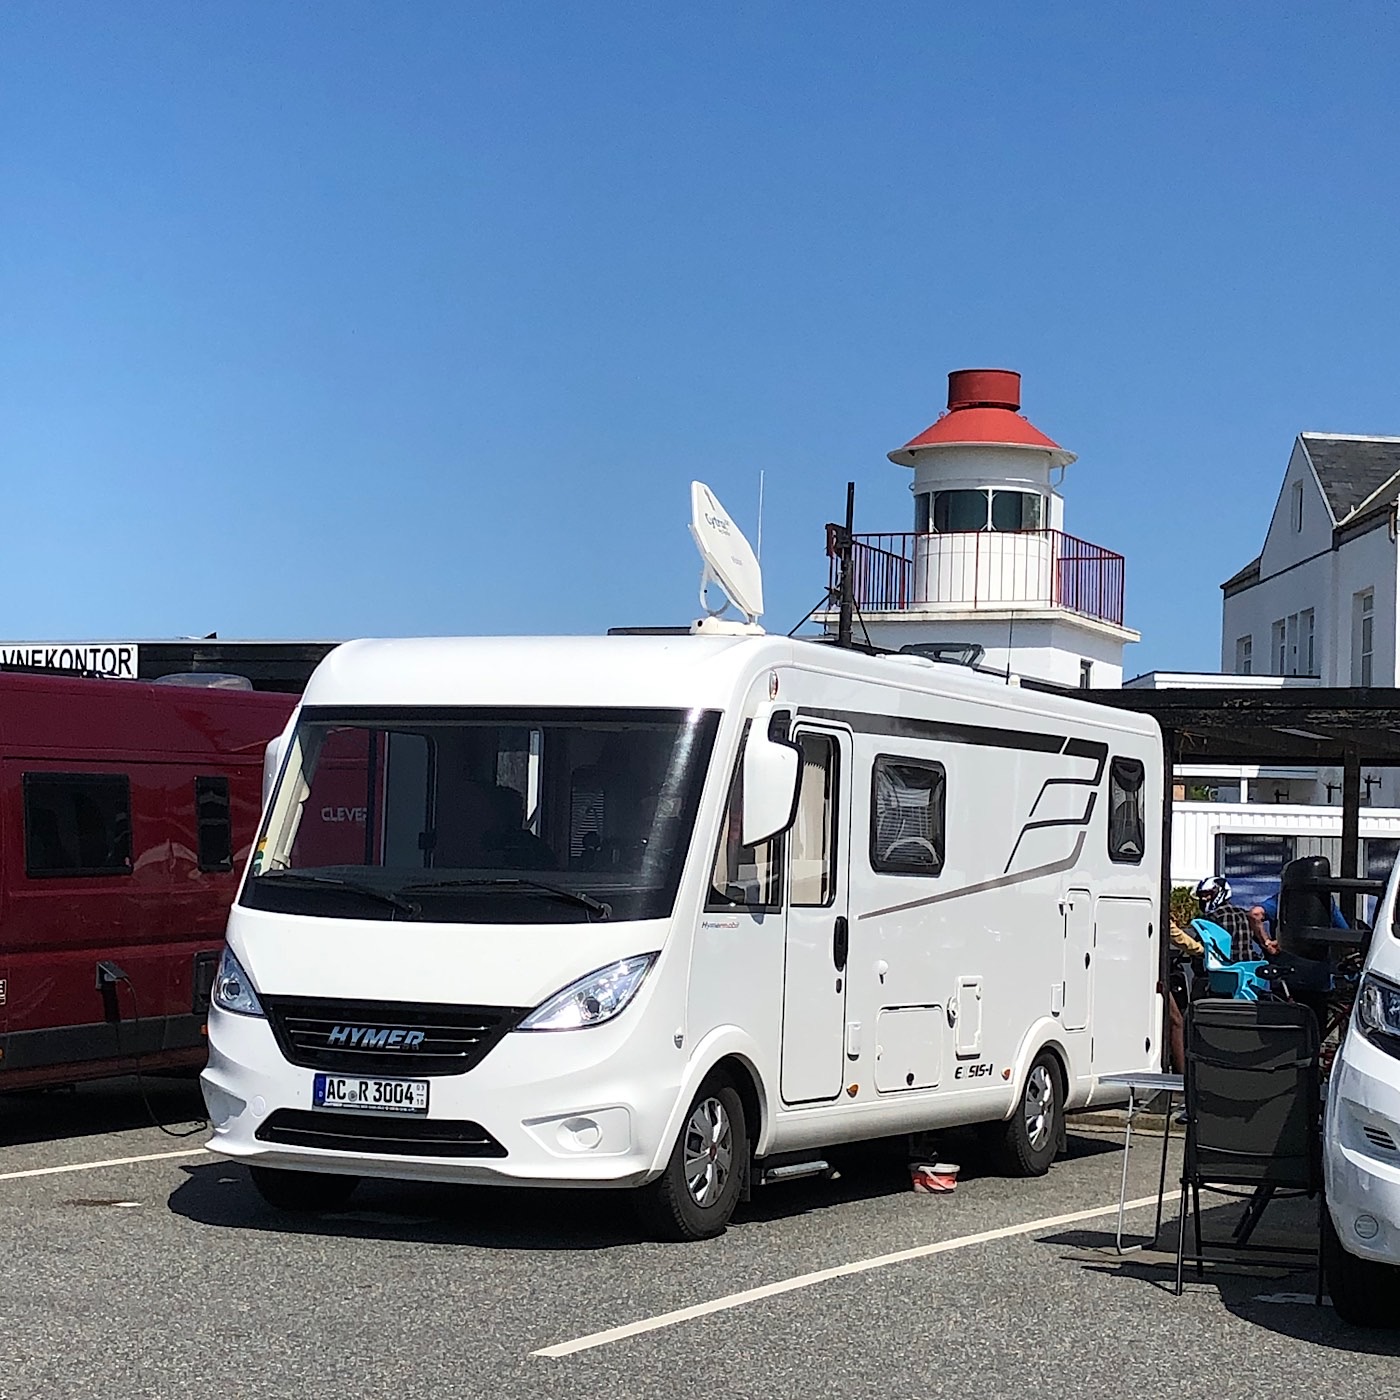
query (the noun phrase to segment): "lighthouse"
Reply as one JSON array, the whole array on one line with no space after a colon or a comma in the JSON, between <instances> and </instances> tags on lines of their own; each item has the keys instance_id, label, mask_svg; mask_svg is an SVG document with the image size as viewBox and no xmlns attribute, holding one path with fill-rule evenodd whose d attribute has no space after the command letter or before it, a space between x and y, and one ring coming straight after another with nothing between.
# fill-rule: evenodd
<instances>
[{"instance_id":1,"label":"lighthouse","mask_svg":"<svg viewBox=\"0 0 1400 1400\"><path fill-rule=\"evenodd\" d=\"M896 466L912 468L913 530L855 536L852 546L856 638L896 650L904 646L981 647L981 666L1073 687L1120 687L1123 645L1140 637L1123 623L1124 560L1120 554L1067 533L1060 482L1075 457L1020 414L1020 373L1004 369L962 369L949 373L947 411L921 433L887 455ZM837 629L835 612L821 616L828 632ZM833 559L831 583L836 584L838 565Z\"/></svg>"}]
</instances>

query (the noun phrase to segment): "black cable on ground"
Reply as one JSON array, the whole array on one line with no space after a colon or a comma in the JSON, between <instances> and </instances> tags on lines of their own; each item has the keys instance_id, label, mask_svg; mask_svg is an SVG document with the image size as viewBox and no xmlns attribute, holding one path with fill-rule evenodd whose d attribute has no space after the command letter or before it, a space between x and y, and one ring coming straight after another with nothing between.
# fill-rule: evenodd
<instances>
[{"instance_id":1,"label":"black cable on ground","mask_svg":"<svg viewBox=\"0 0 1400 1400\"><path fill-rule=\"evenodd\" d=\"M133 1069L141 1099L153 1126L167 1136L177 1139L185 1139L206 1131L210 1126L207 1119L200 1120L187 1130L179 1131L169 1128L160 1121L149 1098L140 1066L139 1046L133 1054ZM133 1002L133 1026L138 1037L141 1018L138 993L134 983L123 971L114 981L124 982L130 990ZM118 1036L120 1036L120 1020L118 1020Z\"/></svg>"}]
</instances>

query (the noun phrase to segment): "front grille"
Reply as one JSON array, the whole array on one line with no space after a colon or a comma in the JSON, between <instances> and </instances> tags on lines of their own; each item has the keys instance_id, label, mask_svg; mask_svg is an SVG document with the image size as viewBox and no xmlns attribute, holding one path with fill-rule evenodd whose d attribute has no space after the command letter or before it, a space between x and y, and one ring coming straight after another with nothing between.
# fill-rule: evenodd
<instances>
[{"instance_id":1,"label":"front grille","mask_svg":"<svg viewBox=\"0 0 1400 1400\"><path fill-rule=\"evenodd\" d=\"M453 1075L469 1071L527 1012L523 1009L302 998L262 997L263 1003L281 1052L293 1065L339 1072L423 1076ZM381 1032L403 1032L397 1046L386 1044Z\"/></svg>"},{"instance_id":2,"label":"front grille","mask_svg":"<svg viewBox=\"0 0 1400 1400\"><path fill-rule=\"evenodd\" d=\"M507 1156L507 1150L477 1123L412 1117L283 1109L273 1112L258 1130L256 1136L264 1142L330 1150L410 1156L496 1158Z\"/></svg>"},{"instance_id":3,"label":"front grille","mask_svg":"<svg viewBox=\"0 0 1400 1400\"><path fill-rule=\"evenodd\" d=\"M1378 1128L1370 1126L1364 1126L1362 1130L1365 1136L1373 1146L1381 1150L1392 1154L1396 1152L1396 1144L1389 1134Z\"/></svg>"}]
</instances>

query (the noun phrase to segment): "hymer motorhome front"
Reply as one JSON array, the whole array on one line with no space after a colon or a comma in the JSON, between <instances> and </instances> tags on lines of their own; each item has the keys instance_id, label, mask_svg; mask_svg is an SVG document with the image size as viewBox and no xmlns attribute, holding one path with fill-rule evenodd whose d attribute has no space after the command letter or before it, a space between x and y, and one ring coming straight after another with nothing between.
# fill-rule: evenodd
<instances>
[{"instance_id":1,"label":"hymer motorhome front","mask_svg":"<svg viewBox=\"0 0 1400 1400\"><path fill-rule=\"evenodd\" d=\"M961 1124L996 1123L1013 1170L1040 1174L1056 1154L1065 1111L1103 1100L1100 1076L1159 1064L1160 739L1150 720L909 656L876 655L739 628L676 636L351 642L332 653L315 672L298 711L229 930L210 1020L210 1059L203 1081L218 1151L247 1162L267 1199L295 1209L343 1202L360 1176L542 1185L634 1187L659 1233L693 1239L720 1232L749 1182L819 1169L827 1145Z\"/></svg>"}]
</instances>

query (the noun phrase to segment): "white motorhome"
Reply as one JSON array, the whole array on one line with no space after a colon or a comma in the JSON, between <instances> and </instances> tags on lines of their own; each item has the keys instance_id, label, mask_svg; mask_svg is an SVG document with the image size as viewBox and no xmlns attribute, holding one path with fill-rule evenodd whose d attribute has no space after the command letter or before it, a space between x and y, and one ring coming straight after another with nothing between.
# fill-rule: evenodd
<instances>
[{"instance_id":1,"label":"white motorhome","mask_svg":"<svg viewBox=\"0 0 1400 1400\"><path fill-rule=\"evenodd\" d=\"M1058 1151L1065 1110L1121 1100L1099 1077L1160 1064L1159 929L1161 738L1152 720L933 662L701 624L695 636L361 641L339 647L315 671L289 733L259 839L232 914L209 1021L210 1061L202 1080L218 1152L248 1162L265 1197L293 1209L343 1202L360 1176L562 1186L634 1186L661 1234L694 1239L720 1232L747 1185L823 1169L828 1145L962 1124L995 1124L1014 1172L1042 1174Z\"/></svg>"}]
</instances>

